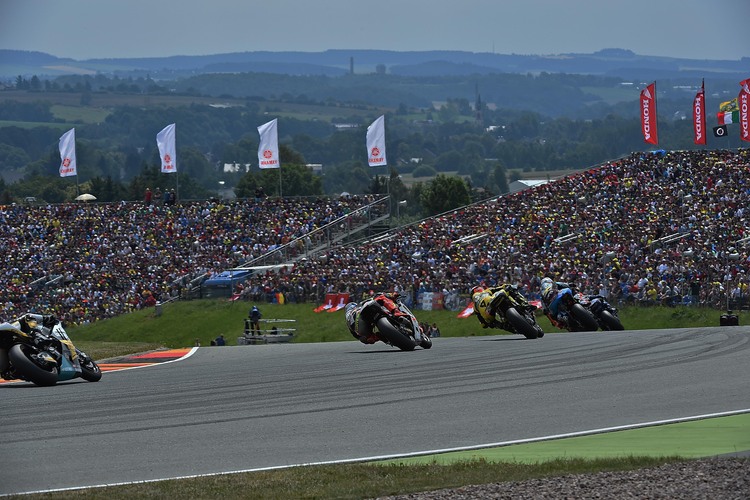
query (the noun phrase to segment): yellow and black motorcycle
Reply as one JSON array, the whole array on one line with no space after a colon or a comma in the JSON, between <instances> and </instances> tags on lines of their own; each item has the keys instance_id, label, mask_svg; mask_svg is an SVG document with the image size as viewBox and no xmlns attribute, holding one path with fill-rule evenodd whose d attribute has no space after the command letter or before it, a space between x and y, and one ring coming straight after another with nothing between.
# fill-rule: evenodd
<instances>
[{"instance_id":1,"label":"yellow and black motorcycle","mask_svg":"<svg viewBox=\"0 0 750 500\"><path fill-rule=\"evenodd\" d=\"M28 381L40 386L53 386L59 381L70 380L79 377L91 382L100 381L102 373L97 363L82 351L76 348L65 331L61 322L52 315L43 315L28 313L12 323L4 322L0 324L0 377L6 380L21 380Z\"/></svg>"},{"instance_id":2,"label":"yellow and black motorcycle","mask_svg":"<svg viewBox=\"0 0 750 500\"><path fill-rule=\"evenodd\" d=\"M472 302L474 306L474 311L484 328L495 328L502 329L515 334L520 334L529 339L536 339L544 336L544 332L536 321L535 314L536 306L530 303L514 285L503 285L496 287L486 288L482 286L475 287L472 291Z\"/></svg>"}]
</instances>

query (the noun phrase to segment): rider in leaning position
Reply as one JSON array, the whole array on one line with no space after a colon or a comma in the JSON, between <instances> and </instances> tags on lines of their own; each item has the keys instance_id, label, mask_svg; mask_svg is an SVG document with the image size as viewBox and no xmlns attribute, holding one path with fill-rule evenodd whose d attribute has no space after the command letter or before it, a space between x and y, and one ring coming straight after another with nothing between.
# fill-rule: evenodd
<instances>
[{"instance_id":1,"label":"rider in leaning position","mask_svg":"<svg viewBox=\"0 0 750 500\"><path fill-rule=\"evenodd\" d=\"M356 339L365 344L373 344L380 340L378 336L374 333L373 326L367 321L360 321L362 311L368 307L376 304L389 310L391 314L396 307L395 302L399 298L399 293L378 293L358 303L354 302L348 303L345 308L345 318L350 332Z\"/></svg>"},{"instance_id":2,"label":"rider in leaning position","mask_svg":"<svg viewBox=\"0 0 750 500\"><path fill-rule=\"evenodd\" d=\"M540 288L543 307L543 311L553 325L560 329L567 329L569 321L567 312L560 308L563 296L562 289L571 288L567 283L555 282L550 277L546 277L542 279Z\"/></svg>"},{"instance_id":3,"label":"rider in leaning position","mask_svg":"<svg viewBox=\"0 0 750 500\"><path fill-rule=\"evenodd\" d=\"M494 287L487 287L477 286L472 291L472 300L474 307L474 312L483 328L498 328L513 331L503 314L497 314L497 305L502 301L503 295L513 295L518 293L517 287L510 284L504 284Z\"/></svg>"},{"instance_id":4,"label":"rider in leaning position","mask_svg":"<svg viewBox=\"0 0 750 500\"><path fill-rule=\"evenodd\" d=\"M27 312L18 319L20 329L25 333L31 333L33 328L37 328L42 334L56 338L60 342L63 353L71 362L74 369L80 373L81 368L76 349L73 343L64 331L60 332L55 330L55 326L60 322L56 316L52 314L46 314L44 315L35 313ZM40 329L39 324L42 325Z\"/></svg>"}]
</instances>

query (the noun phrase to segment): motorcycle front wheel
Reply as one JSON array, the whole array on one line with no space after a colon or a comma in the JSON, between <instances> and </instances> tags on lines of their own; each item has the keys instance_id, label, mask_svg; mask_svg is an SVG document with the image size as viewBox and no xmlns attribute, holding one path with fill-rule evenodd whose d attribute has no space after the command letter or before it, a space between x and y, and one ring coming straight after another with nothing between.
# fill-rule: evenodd
<instances>
[{"instance_id":1,"label":"motorcycle front wheel","mask_svg":"<svg viewBox=\"0 0 750 500\"><path fill-rule=\"evenodd\" d=\"M102 376L102 373L97 363L83 353L79 352L81 372L81 377L85 380L91 382L96 382L100 380Z\"/></svg>"},{"instance_id":2,"label":"motorcycle front wheel","mask_svg":"<svg viewBox=\"0 0 750 500\"><path fill-rule=\"evenodd\" d=\"M51 386L56 384L58 380L58 369L56 366L50 367L46 364L41 364L37 362L34 356L37 351L32 347L21 344L16 344L11 347L8 353L10 364L15 368L15 373L22 378L40 386Z\"/></svg>"},{"instance_id":3,"label":"motorcycle front wheel","mask_svg":"<svg viewBox=\"0 0 750 500\"><path fill-rule=\"evenodd\" d=\"M607 310L601 312L600 319L602 323L606 330L617 331L621 331L625 329L618 317L615 316Z\"/></svg>"},{"instance_id":4,"label":"motorcycle front wheel","mask_svg":"<svg viewBox=\"0 0 750 500\"><path fill-rule=\"evenodd\" d=\"M539 337L539 331L536 325L532 325L525 317L514 308L511 307L506 310L505 315L507 321L512 324L516 331L517 332L523 335L528 339L535 339Z\"/></svg>"},{"instance_id":5,"label":"motorcycle front wheel","mask_svg":"<svg viewBox=\"0 0 750 500\"><path fill-rule=\"evenodd\" d=\"M415 349L416 343L412 337L405 335L397 328L385 317L382 317L376 322L380 337L387 343L404 351L411 351Z\"/></svg>"},{"instance_id":6,"label":"motorcycle front wheel","mask_svg":"<svg viewBox=\"0 0 750 500\"><path fill-rule=\"evenodd\" d=\"M431 338L426 336L422 336L422 339L419 345L424 349L430 349L432 346L432 342Z\"/></svg>"}]
</instances>

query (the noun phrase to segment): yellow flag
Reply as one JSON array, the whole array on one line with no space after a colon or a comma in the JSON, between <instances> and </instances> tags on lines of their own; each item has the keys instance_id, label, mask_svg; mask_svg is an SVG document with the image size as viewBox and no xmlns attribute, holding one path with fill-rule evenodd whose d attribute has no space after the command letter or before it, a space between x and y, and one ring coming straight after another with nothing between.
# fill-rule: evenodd
<instances>
[{"instance_id":1,"label":"yellow flag","mask_svg":"<svg viewBox=\"0 0 750 500\"><path fill-rule=\"evenodd\" d=\"M720 105L719 111L722 112L730 112L739 110L738 106L738 102L737 97L729 101L723 102Z\"/></svg>"}]
</instances>

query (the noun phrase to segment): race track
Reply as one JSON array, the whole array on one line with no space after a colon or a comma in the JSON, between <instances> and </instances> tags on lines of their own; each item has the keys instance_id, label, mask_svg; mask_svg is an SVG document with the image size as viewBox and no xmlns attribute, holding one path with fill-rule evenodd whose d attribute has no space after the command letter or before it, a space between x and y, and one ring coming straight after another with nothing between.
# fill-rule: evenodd
<instances>
[{"instance_id":1,"label":"race track","mask_svg":"<svg viewBox=\"0 0 750 500\"><path fill-rule=\"evenodd\" d=\"M100 383L71 381L47 389L20 382L0 385L2 412L0 494L106 484L457 448L750 408L750 327L718 327L714 328L585 333L553 333L537 340L508 336L435 338L433 349L402 352L381 344L367 346L352 342L202 348L184 361L105 374Z\"/></svg>"}]
</instances>

